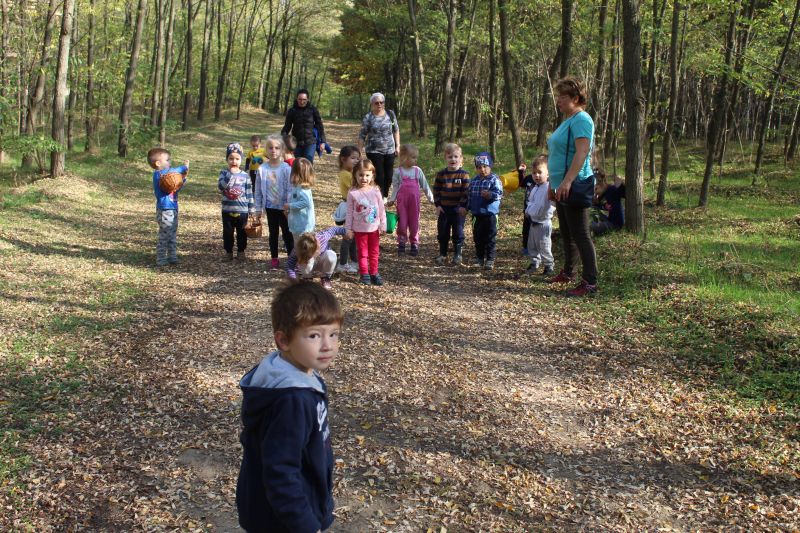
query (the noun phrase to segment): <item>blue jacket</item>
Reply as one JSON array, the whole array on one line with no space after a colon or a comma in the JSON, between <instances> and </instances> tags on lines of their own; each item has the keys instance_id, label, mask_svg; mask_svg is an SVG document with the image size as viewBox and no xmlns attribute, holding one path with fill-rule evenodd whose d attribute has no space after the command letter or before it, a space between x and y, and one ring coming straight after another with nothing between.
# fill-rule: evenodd
<instances>
[{"instance_id":1,"label":"blue jacket","mask_svg":"<svg viewBox=\"0 0 800 533\"><path fill-rule=\"evenodd\" d=\"M468 210L474 215L478 216L482 215L499 214L500 204L503 194L502 184L496 175L493 173L486 178L477 175L470 180L469 196L468 203ZM481 192L487 189L491 194L490 198L486 199L482 197Z\"/></svg>"},{"instance_id":2,"label":"blue jacket","mask_svg":"<svg viewBox=\"0 0 800 533\"><path fill-rule=\"evenodd\" d=\"M153 187L156 200L156 208L163 210L178 210L178 191L168 194L163 192L159 186L159 180L161 176L171 172L176 172L182 174L186 174L189 169L185 166L175 168L171 168L153 172Z\"/></svg>"},{"instance_id":3,"label":"blue jacket","mask_svg":"<svg viewBox=\"0 0 800 533\"><path fill-rule=\"evenodd\" d=\"M307 189L296 185L292 189L289 195L289 202L288 225L291 233L296 233L313 232L316 226L315 215L315 210L312 193L311 189Z\"/></svg>"},{"instance_id":4,"label":"blue jacket","mask_svg":"<svg viewBox=\"0 0 800 533\"><path fill-rule=\"evenodd\" d=\"M328 419L328 403L326 386L320 375L303 373L281 357L278 351L274 351L242 378L240 384L243 394L241 415L244 427L240 438L243 448L243 459L237 484L236 498L240 525L249 532L292 533L312 533L329 528L333 521L334 502L332 496L333 457Z\"/></svg>"}]
</instances>

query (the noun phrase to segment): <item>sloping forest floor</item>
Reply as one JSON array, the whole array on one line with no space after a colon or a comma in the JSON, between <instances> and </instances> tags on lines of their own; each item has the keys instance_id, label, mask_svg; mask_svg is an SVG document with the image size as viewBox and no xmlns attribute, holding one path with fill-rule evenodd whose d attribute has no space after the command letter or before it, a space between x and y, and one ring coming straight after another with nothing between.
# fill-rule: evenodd
<instances>
[{"instance_id":1,"label":"sloping forest floor","mask_svg":"<svg viewBox=\"0 0 800 533\"><path fill-rule=\"evenodd\" d=\"M436 267L434 209L423 205L421 257L397 257L392 235L381 239L383 287L362 287L351 274L334 280L334 289L347 314L340 356L325 376L331 390L331 418L335 455L336 531L691 531L797 531L800 526L800 466L797 419L792 409L770 402L746 402L716 386L638 321L598 316L593 300L573 300L524 271L526 264L519 254L519 207L508 204L501 215L498 267L490 273L470 267ZM180 196L179 266L154 268L155 225L150 173L143 156L132 162L83 154L65 179L43 180L14 193L4 204L0 229L0 319L0 529L7 531L236 531L235 486L241 454L238 379L274 347L268 309L272 290L284 276L268 269L266 239L250 240L247 262L224 263L216 181L227 143L279 130L280 118L249 110L243 118L171 136L173 161L191 160L190 182ZM356 124L325 123L335 153L318 162L315 198L319 226L327 225L337 201L335 152L357 136ZM466 259L471 259L471 232L467 230ZM601 292L595 300L619 298Z\"/></svg>"}]
</instances>

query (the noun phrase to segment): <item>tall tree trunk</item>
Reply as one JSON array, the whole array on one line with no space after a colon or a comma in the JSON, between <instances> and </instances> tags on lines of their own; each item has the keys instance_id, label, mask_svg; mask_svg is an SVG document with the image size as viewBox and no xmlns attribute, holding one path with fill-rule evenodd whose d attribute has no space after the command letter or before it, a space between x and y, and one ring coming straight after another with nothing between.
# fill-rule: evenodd
<instances>
[{"instance_id":1,"label":"tall tree trunk","mask_svg":"<svg viewBox=\"0 0 800 533\"><path fill-rule=\"evenodd\" d=\"M289 41L290 37L287 31L287 27L290 17L289 6L286 6L281 23L282 28L281 33L281 64L272 112L274 113L278 113L280 109L280 98L282 91L284 78L286 73L286 69L289 57Z\"/></svg>"},{"instance_id":2,"label":"tall tree trunk","mask_svg":"<svg viewBox=\"0 0 800 533\"><path fill-rule=\"evenodd\" d=\"M591 92L591 100L589 108L589 114L597 123L599 115L598 111L604 108L600 100L603 87L603 80L605 68L606 50L606 32L605 28L607 19L608 4L608 0L601 0L601 3L598 18L598 23L597 46L598 55L595 74Z\"/></svg>"},{"instance_id":3,"label":"tall tree trunk","mask_svg":"<svg viewBox=\"0 0 800 533\"><path fill-rule=\"evenodd\" d=\"M553 98L552 87L557 70L560 66L562 48L559 44L555 55L547 71L547 78L543 80L539 105L539 112L536 141L536 147L540 148L544 147L546 138L546 130L548 122L549 108Z\"/></svg>"},{"instance_id":4,"label":"tall tree trunk","mask_svg":"<svg viewBox=\"0 0 800 533\"><path fill-rule=\"evenodd\" d=\"M93 153L97 150L96 128L98 120L95 108L94 81L95 15L94 11L95 7L95 0L90 0L88 27L87 58L86 63L87 78L86 89L86 109L85 122L86 138L85 151Z\"/></svg>"},{"instance_id":5,"label":"tall tree trunk","mask_svg":"<svg viewBox=\"0 0 800 533\"><path fill-rule=\"evenodd\" d=\"M670 152L673 139L678 90L678 47L679 27L681 4L679 0L673 0L670 49L670 79L669 100L666 124L663 133L661 159L661 170L657 193L656 205L661 206L665 205L665 200L668 180Z\"/></svg>"},{"instance_id":6,"label":"tall tree trunk","mask_svg":"<svg viewBox=\"0 0 800 533\"><path fill-rule=\"evenodd\" d=\"M500 27L501 43L501 55L504 74L504 81L506 104L508 112L509 126L511 130L515 156L515 167L521 164L524 160L521 137L518 129L516 103L515 105L514 94L516 87L512 70L509 46L508 9L507 0L498 0L498 6Z\"/></svg>"},{"instance_id":7,"label":"tall tree trunk","mask_svg":"<svg viewBox=\"0 0 800 533\"><path fill-rule=\"evenodd\" d=\"M612 32L612 52L609 65L609 73L608 94L605 101L607 108L607 118L604 124L604 139L603 144L604 160L607 160L608 156L615 152L616 138L616 127L618 103L618 78L617 74L618 70L619 26L621 0L616 0ZM616 175L616 158L614 158L614 172Z\"/></svg>"},{"instance_id":8,"label":"tall tree trunk","mask_svg":"<svg viewBox=\"0 0 800 533\"><path fill-rule=\"evenodd\" d=\"M168 115L169 103L170 64L172 60L173 50L173 35L176 4L176 0L169 0L169 17L167 25L167 31L165 47L165 55L162 80L161 101L161 107L159 119L159 144L164 146L166 142L166 124Z\"/></svg>"},{"instance_id":9,"label":"tall tree trunk","mask_svg":"<svg viewBox=\"0 0 800 533\"><path fill-rule=\"evenodd\" d=\"M568 75L571 58L572 45L573 41L572 28L572 21L574 14L575 5L573 0L562 0L561 5L562 24L561 31L561 43L562 51L559 75L562 78Z\"/></svg>"},{"instance_id":10,"label":"tall tree trunk","mask_svg":"<svg viewBox=\"0 0 800 533\"><path fill-rule=\"evenodd\" d=\"M792 19L778 63L773 72L773 78L764 107L761 124L759 131L758 144L753 181L754 186L756 178L760 174L763 161L764 149L766 134L774 106L775 96L779 88L783 69L788 52L791 45L795 28L800 10L800 0L797 0Z\"/></svg>"},{"instance_id":11,"label":"tall tree trunk","mask_svg":"<svg viewBox=\"0 0 800 533\"><path fill-rule=\"evenodd\" d=\"M233 42L233 38L235 33L234 23L235 0L231 0L228 22L228 35L225 55L223 63L219 74L214 113L214 120L219 121L220 119L223 101L225 96L225 91Z\"/></svg>"},{"instance_id":12,"label":"tall tree trunk","mask_svg":"<svg viewBox=\"0 0 800 533\"><path fill-rule=\"evenodd\" d=\"M9 16L9 10L6 5L6 0L0 0L0 99L6 99L7 93L8 65L7 67L8 54L10 25L8 20ZM0 164L5 162L6 155L3 144L3 140L6 134L5 121L0 121Z\"/></svg>"},{"instance_id":13,"label":"tall tree trunk","mask_svg":"<svg viewBox=\"0 0 800 533\"><path fill-rule=\"evenodd\" d=\"M415 80L417 85L416 90L418 100L418 104L414 108L413 112L417 113L418 129L418 137L423 138L426 134L426 109L425 78L423 65L420 52L420 41L417 27L416 12L416 4L415 0L408 0L408 8L411 25L414 68L416 73Z\"/></svg>"},{"instance_id":14,"label":"tall tree trunk","mask_svg":"<svg viewBox=\"0 0 800 533\"><path fill-rule=\"evenodd\" d=\"M625 225L629 231L639 234L643 233L645 228L643 201L643 141L645 110L645 100L642 90L641 65L642 54L641 39L641 23L638 0L622 0L624 32L623 47L623 73L625 93L626 117L626 163L625 167L626 185L626 208Z\"/></svg>"},{"instance_id":15,"label":"tall tree trunk","mask_svg":"<svg viewBox=\"0 0 800 533\"><path fill-rule=\"evenodd\" d=\"M74 66L77 62L78 22L75 16L77 6L77 2L73 2L72 25L72 30L70 52L68 58L68 74L67 81L69 94L67 100L66 114L67 122L66 129L67 149L68 153L74 150L74 127L76 111L78 91L78 73Z\"/></svg>"},{"instance_id":16,"label":"tall tree trunk","mask_svg":"<svg viewBox=\"0 0 800 533\"><path fill-rule=\"evenodd\" d=\"M33 92L29 96L27 108L25 116L25 126L22 132L28 135L33 135L35 131L43 105L46 78L48 64L50 60L52 37L52 32L58 4L57 0L49 0L47 14L47 18L45 22L43 38L38 68L35 69L36 75L33 85ZM33 161L33 157L29 154L24 154L22 160L22 166L25 168L31 168Z\"/></svg>"},{"instance_id":17,"label":"tall tree trunk","mask_svg":"<svg viewBox=\"0 0 800 533\"><path fill-rule=\"evenodd\" d=\"M798 103L795 113L794 119L789 137L790 138L787 150L785 156L786 161L790 161L794 160L795 155L798 144L798 140L800 139L800 103Z\"/></svg>"},{"instance_id":18,"label":"tall tree trunk","mask_svg":"<svg viewBox=\"0 0 800 533\"><path fill-rule=\"evenodd\" d=\"M657 97L657 89L656 78L657 62L659 55L658 39L662 26L663 15L666 4L666 0L652 0L652 9L653 25L649 52L647 80L646 107L645 116L648 117L647 123L648 158L650 179L654 181L656 174L655 147L658 114ZM661 2L661 9L659 9L659 2Z\"/></svg>"},{"instance_id":19,"label":"tall tree trunk","mask_svg":"<svg viewBox=\"0 0 800 533\"><path fill-rule=\"evenodd\" d=\"M163 64L164 63L165 19L168 0L156 0L157 12L157 26L155 43L156 49L154 53L152 89L149 124L153 126L157 125L161 98L162 81L161 76L164 69Z\"/></svg>"},{"instance_id":20,"label":"tall tree trunk","mask_svg":"<svg viewBox=\"0 0 800 533\"><path fill-rule=\"evenodd\" d=\"M739 11L739 2L737 1L732 8L729 20L726 41L725 65L714 100L714 106L712 118L707 131L706 156L706 162L699 200L699 207L706 207L708 203L708 194L720 129L725 113L728 79L728 74L732 61L732 57L735 46L735 39L736 21Z\"/></svg>"},{"instance_id":21,"label":"tall tree trunk","mask_svg":"<svg viewBox=\"0 0 800 533\"><path fill-rule=\"evenodd\" d=\"M126 157L128 149L128 131L130 127L130 119L133 93L141 41L141 37L144 24L145 14L146 0L139 0L138 4L134 34L132 40L129 64L126 74L125 86L122 101L120 108L119 121L118 154L121 157Z\"/></svg>"},{"instance_id":22,"label":"tall tree trunk","mask_svg":"<svg viewBox=\"0 0 800 533\"><path fill-rule=\"evenodd\" d=\"M285 92L282 114L286 114L290 104L290 98L294 88L293 83L294 83L295 65L297 46L297 33L296 31L292 39L292 50L289 74L287 88Z\"/></svg>"},{"instance_id":23,"label":"tall tree trunk","mask_svg":"<svg viewBox=\"0 0 800 533\"><path fill-rule=\"evenodd\" d=\"M190 96L193 72L192 71L193 62L192 59L193 21L197 12L192 9L192 0L186 0L186 32L185 45L186 47L184 88L182 118L182 130L185 131L188 129L188 125L190 101Z\"/></svg>"},{"instance_id":24,"label":"tall tree trunk","mask_svg":"<svg viewBox=\"0 0 800 533\"><path fill-rule=\"evenodd\" d=\"M236 120L240 119L242 101L244 93L249 78L250 68L252 63L253 47L253 36L255 25L256 14L261 8L262 2L256 1L251 3L253 6L250 17L248 17L246 33L245 34L245 63L242 69L237 100Z\"/></svg>"},{"instance_id":25,"label":"tall tree trunk","mask_svg":"<svg viewBox=\"0 0 800 533\"><path fill-rule=\"evenodd\" d=\"M454 142L456 122L460 120L461 114L460 108L463 106L463 96L466 94L464 89L466 84L465 75L466 66L471 42L478 1L473 0L472 5L469 27L467 32L465 44L461 48L459 55L459 67L454 91L453 106L449 128L448 137L450 142Z\"/></svg>"},{"instance_id":26,"label":"tall tree trunk","mask_svg":"<svg viewBox=\"0 0 800 533\"><path fill-rule=\"evenodd\" d=\"M261 73L258 92L258 107L261 109L265 109L266 97L268 90L268 71L274 42L273 27L273 1L269 0L269 11L267 37L267 43L265 48L264 57L262 62Z\"/></svg>"},{"instance_id":27,"label":"tall tree trunk","mask_svg":"<svg viewBox=\"0 0 800 533\"><path fill-rule=\"evenodd\" d=\"M489 0L489 64L490 72L488 81L489 87L489 102L490 112L488 118L488 139L489 151L493 160L496 160L496 143L497 121L496 113L497 111L497 82L495 31L496 7L496 0Z\"/></svg>"},{"instance_id":28,"label":"tall tree trunk","mask_svg":"<svg viewBox=\"0 0 800 533\"><path fill-rule=\"evenodd\" d=\"M441 154L447 139L446 135L446 131L449 120L449 114L451 110L452 88L453 65L456 18L456 0L449 0L446 12L448 23L446 52L444 70L442 78L442 92L439 117L436 132L436 140L434 152L435 155Z\"/></svg>"},{"instance_id":29,"label":"tall tree trunk","mask_svg":"<svg viewBox=\"0 0 800 533\"><path fill-rule=\"evenodd\" d=\"M64 0L55 81L55 91L53 100L52 123L52 137L61 147L51 152L50 165L51 176L55 178L62 176L65 171L65 154L63 149L65 141L65 109L67 94L67 80L74 13L75 0Z\"/></svg>"},{"instance_id":30,"label":"tall tree trunk","mask_svg":"<svg viewBox=\"0 0 800 533\"><path fill-rule=\"evenodd\" d=\"M199 85L197 119L201 123L204 119L205 111L208 93L208 75L211 50L211 43L213 35L214 8L211 0L205 0L204 27L201 55L200 76Z\"/></svg>"}]
</instances>

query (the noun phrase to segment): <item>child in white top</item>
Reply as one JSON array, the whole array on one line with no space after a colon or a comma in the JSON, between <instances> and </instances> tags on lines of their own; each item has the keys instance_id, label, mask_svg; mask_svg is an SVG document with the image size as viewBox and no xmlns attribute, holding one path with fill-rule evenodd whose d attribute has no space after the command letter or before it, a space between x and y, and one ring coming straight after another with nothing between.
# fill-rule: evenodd
<instances>
[{"instance_id":1,"label":"child in white top","mask_svg":"<svg viewBox=\"0 0 800 533\"><path fill-rule=\"evenodd\" d=\"M532 164L532 175L534 184L529 195L525 215L530 219L530 229L527 247L531 262L527 270L532 273L539 269L540 263L545 267L541 275L549 276L553 274L553 265L554 261L551 249L552 216L556 210L549 196L549 190L547 160L547 156L541 155L536 158Z\"/></svg>"},{"instance_id":2,"label":"child in white top","mask_svg":"<svg viewBox=\"0 0 800 533\"><path fill-rule=\"evenodd\" d=\"M264 151L266 159L259 167L256 176L256 184L255 199L257 216L260 218L265 211L269 232L269 244L271 259L271 269L279 269L278 249L279 231L282 235L287 254L291 254L293 247L293 237L289 229L288 220L284 211L284 207L291 191L291 168L283 160L285 148L281 135L274 134L267 137L266 144Z\"/></svg>"},{"instance_id":3,"label":"child in white top","mask_svg":"<svg viewBox=\"0 0 800 533\"><path fill-rule=\"evenodd\" d=\"M399 156L399 166L394 172L392 180L392 189L387 206L397 204L398 223L397 228L398 254L405 254L406 241L410 241L410 256L418 256L419 250L420 190L424 191L429 203L433 204L434 200L432 192L422 170L416 164L419 154L417 147L410 144L405 144L400 147Z\"/></svg>"}]
</instances>

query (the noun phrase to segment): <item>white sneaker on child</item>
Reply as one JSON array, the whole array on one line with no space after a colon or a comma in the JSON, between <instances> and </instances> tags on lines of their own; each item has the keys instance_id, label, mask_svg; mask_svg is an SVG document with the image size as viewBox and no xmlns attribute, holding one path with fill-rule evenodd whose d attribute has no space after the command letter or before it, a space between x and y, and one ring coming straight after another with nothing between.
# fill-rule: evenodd
<instances>
[{"instance_id":1,"label":"white sneaker on child","mask_svg":"<svg viewBox=\"0 0 800 533\"><path fill-rule=\"evenodd\" d=\"M336 273L342 273L347 271L347 266L339 263L337 263L335 270Z\"/></svg>"},{"instance_id":2,"label":"white sneaker on child","mask_svg":"<svg viewBox=\"0 0 800 533\"><path fill-rule=\"evenodd\" d=\"M357 273L358 271L358 264L354 262L350 262L346 264L344 268L346 273Z\"/></svg>"}]
</instances>

